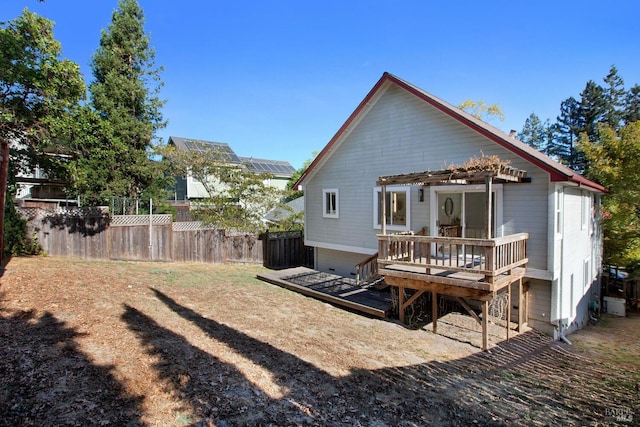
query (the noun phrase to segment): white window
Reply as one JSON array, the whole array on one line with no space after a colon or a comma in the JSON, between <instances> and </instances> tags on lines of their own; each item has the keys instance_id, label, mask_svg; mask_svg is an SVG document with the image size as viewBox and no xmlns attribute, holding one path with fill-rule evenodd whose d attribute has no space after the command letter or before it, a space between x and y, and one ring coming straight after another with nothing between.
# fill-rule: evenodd
<instances>
[{"instance_id":1,"label":"white window","mask_svg":"<svg viewBox=\"0 0 640 427\"><path fill-rule=\"evenodd\" d=\"M591 195L585 191L581 191L581 230L586 230L589 226L590 215L591 209Z\"/></svg>"},{"instance_id":2,"label":"white window","mask_svg":"<svg viewBox=\"0 0 640 427\"><path fill-rule=\"evenodd\" d=\"M397 187L387 187L386 190L385 202L386 222L387 229L397 231L406 231L410 230L410 187L406 186L399 186ZM374 228L381 229L383 211L382 206L382 195L381 186L374 188L374 199L373 203L374 209Z\"/></svg>"},{"instance_id":3,"label":"white window","mask_svg":"<svg viewBox=\"0 0 640 427\"><path fill-rule=\"evenodd\" d=\"M583 279L584 277L583 287L586 289L590 283L592 281L591 280L590 259L588 258L584 260L583 267Z\"/></svg>"},{"instance_id":4,"label":"white window","mask_svg":"<svg viewBox=\"0 0 640 427\"><path fill-rule=\"evenodd\" d=\"M570 316L572 319L575 313L575 300L574 279L574 274L571 274L570 277Z\"/></svg>"},{"instance_id":5,"label":"white window","mask_svg":"<svg viewBox=\"0 0 640 427\"><path fill-rule=\"evenodd\" d=\"M561 232L562 234L562 203L563 189L559 187L558 187L556 191L556 201L555 205L556 219L556 233L560 234Z\"/></svg>"},{"instance_id":6,"label":"white window","mask_svg":"<svg viewBox=\"0 0 640 427\"><path fill-rule=\"evenodd\" d=\"M339 193L338 189L323 189L323 217L328 218L339 218Z\"/></svg>"}]
</instances>

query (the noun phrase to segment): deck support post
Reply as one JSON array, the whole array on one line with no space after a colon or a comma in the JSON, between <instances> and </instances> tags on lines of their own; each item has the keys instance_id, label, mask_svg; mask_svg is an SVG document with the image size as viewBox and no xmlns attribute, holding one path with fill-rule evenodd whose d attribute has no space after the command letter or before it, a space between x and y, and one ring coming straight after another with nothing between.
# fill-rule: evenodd
<instances>
[{"instance_id":1,"label":"deck support post","mask_svg":"<svg viewBox=\"0 0 640 427\"><path fill-rule=\"evenodd\" d=\"M404 301L404 288L402 287L398 287L398 300L399 318L400 322L404 324L405 322Z\"/></svg>"},{"instance_id":2,"label":"deck support post","mask_svg":"<svg viewBox=\"0 0 640 427\"><path fill-rule=\"evenodd\" d=\"M438 310L438 304L437 299L438 295L434 290L432 293L432 317L433 333L437 335L437 330Z\"/></svg>"},{"instance_id":3,"label":"deck support post","mask_svg":"<svg viewBox=\"0 0 640 427\"><path fill-rule=\"evenodd\" d=\"M507 297L506 318L506 340L509 341L510 337L510 326L511 314L512 302L511 304L512 298L512 283L510 283L507 288Z\"/></svg>"},{"instance_id":4,"label":"deck support post","mask_svg":"<svg viewBox=\"0 0 640 427\"><path fill-rule=\"evenodd\" d=\"M486 351L488 347L488 311L489 302L485 299L482 303L482 351Z\"/></svg>"},{"instance_id":5,"label":"deck support post","mask_svg":"<svg viewBox=\"0 0 640 427\"><path fill-rule=\"evenodd\" d=\"M492 177L487 175L486 180L486 201L487 223L487 239L492 239L492 215L493 217L492 210Z\"/></svg>"},{"instance_id":6,"label":"deck support post","mask_svg":"<svg viewBox=\"0 0 640 427\"><path fill-rule=\"evenodd\" d=\"M382 185L381 188L381 233L386 236L386 220L387 216L386 207L386 185Z\"/></svg>"},{"instance_id":7,"label":"deck support post","mask_svg":"<svg viewBox=\"0 0 640 427\"><path fill-rule=\"evenodd\" d=\"M521 277L518 281L519 296L518 311L518 332L521 333L523 332L524 323L526 322L526 313L527 309L526 304L526 300L524 292L524 288L522 279Z\"/></svg>"}]
</instances>

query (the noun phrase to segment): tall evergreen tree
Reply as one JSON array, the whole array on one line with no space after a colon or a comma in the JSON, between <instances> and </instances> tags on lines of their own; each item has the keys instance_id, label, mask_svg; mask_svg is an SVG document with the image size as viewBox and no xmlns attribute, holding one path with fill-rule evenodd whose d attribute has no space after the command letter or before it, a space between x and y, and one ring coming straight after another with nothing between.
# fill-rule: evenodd
<instances>
[{"instance_id":1,"label":"tall evergreen tree","mask_svg":"<svg viewBox=\"0 0 640 427\"><path fill-rule=\"evenodd\" d=\"M603 79L606 84L604 89L605 107L607 111L604 114L605 122L615 129L619 129L622 122L626 99L626 92L624 88L624 80L618 75L618 71L616 67L612 65L608 75Z\"/></svg>"},{"instance_id":2,"label":"tall evergreen tree","mask_svg":"<svg viewBox=\"0 0 640 427\"><path fill-rule=\"evenodd\" d=\"M517 136L519 140L541 152L547 154L548 152L550 136L551 133L549 121L542 122L538 116L533 112L526 120L522 130Z\"/></svg>"},{"instance_id":3,"label":"tall evergreen tree","mask_svg":"<svg viewBox=\"0 0 640 427\"><path fill-rule=\"evenodd\" d=\"M605 95L605 90L591 80L586 83L585 89L581 93L581 99L579 111L579 117L580 127L577 132L578 137L583 131L590 139L594 139L597 134L597 124L607 122L607 114L613 110L613 106L609 105L607 97Z\"/></svg>"},{"instance_id":4,"label":"tall evergreen tree","mask_svg":"<svg viewBox=\"0 0 640 427\"><path fill-rule=\"evenodd\" d=\"M591 140L596 141L599 134L597 130L599 125L607 122L607 114L615 110L608 102L604 89L593 81L589 80L581 94L578 112L578 127L575 132L574 136L579 139L584 135ZM580 173L584 173L588 167L588 160L585 156L583 150L578 149L574 151L570 165L573 169Z\"/></svg>"},{"instance_id":5,"label":"tall evergreen tree","mask_svg":"<svg viewBox=\"0 0 640 427\"><path fill-rule=\"evenodd\" d=\"M549 150L549 154L557 158L560 162L572 166L575 158L575 145L578 139L578 135L582 125L580 117L580 104L575 98L571 97L561 103L560 110L560 114L557 118L555 129L555 134L553 146Z\"/></svg>"},{"instance_id":6,"label":"tall evergreen tree","mask_svg":"<svg viewBox=\"0 0 640 427\"><path fill-rule=\"evenodd\" d=\"M151 188L157 188L156 182L162 178L149 156L157 130L166 125L160 110L165 102L158 97L162 84L160 77L161 68L156 68L154 63L155 53L144 30L144 15L136 0L120 0L108 29L103 30L99 48L93 56L92 69L95 80L90 85L91 105L104 122L101 126L102 141L93 147L90 158L96 168L105 165L114 168L103 174L90 192L99 192L103 197L110 195L138 197ZM91 160L85 167L91 168Z\"/></svg>"},{"instance_id":7,"label":"tall evergreen tree","mask_svg":"<svg viewBox=\"0 0 640 427\"><path fill-rule=\"evenodd\" d=\"M640 120L640 85L636 84L627 92L625 100L625 108L623 114L623 120L625 125Z\"/></svg>"}]
</instances>

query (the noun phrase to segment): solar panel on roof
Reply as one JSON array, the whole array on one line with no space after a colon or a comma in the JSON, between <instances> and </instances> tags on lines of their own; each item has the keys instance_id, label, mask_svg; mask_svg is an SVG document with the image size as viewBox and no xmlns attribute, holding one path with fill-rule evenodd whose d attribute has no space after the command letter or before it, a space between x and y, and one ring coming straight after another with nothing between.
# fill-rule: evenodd
<instances>
[{"instance_id":1,"label":"solar panel on roof","mask_svg":"<svg viewBox=\"0 0 640 427\"><path fill-rule=\"evenodd\" d=\"M189 150L201 153L210 150L214 150L219 153L223 156L227 158L227 160L233 163L240 163L240 159L227 144L218 143L206 141L189 140L184 142L184 146Z\"/></svg>"}]
</instances>

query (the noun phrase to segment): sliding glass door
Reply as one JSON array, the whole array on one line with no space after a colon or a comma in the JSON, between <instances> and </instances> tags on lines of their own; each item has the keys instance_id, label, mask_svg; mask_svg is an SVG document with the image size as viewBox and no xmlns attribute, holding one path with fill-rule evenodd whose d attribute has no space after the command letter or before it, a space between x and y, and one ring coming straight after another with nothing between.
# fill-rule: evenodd
<instances>
[{"instance_id":1,"label":"sliding glass door","mask_svg":"<svg viewBox=\"0 0 640 427\"><path fill-rule=\"evenodd\" d=\"M437 235L447 237L481 238L494 237L499 234L496 219L499 215L499 196L498 191L493 191L491 215L492 229L491 237L487 235L487 216L486 193L480 189L445 190L441 191L435 190L435 196L431 199L437 202L435 212Z\"/></svg>"}]
</instances>

